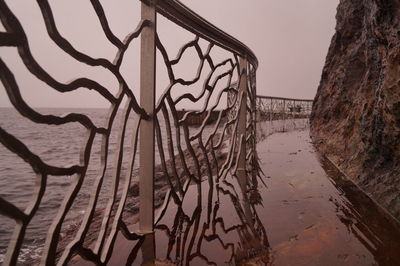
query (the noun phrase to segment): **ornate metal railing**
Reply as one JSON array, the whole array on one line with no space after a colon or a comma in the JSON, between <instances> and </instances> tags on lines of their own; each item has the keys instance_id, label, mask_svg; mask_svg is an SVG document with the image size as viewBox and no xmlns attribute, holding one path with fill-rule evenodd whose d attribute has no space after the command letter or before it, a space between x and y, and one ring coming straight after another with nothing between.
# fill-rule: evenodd
<instances>
[{"instance_id":1,"label":"ornate metal railing","mask_svg":"<svg viewBox=\"0 0 400 266\"><path fill-rule=\"evenodd\" d=\"M217 243L230 252L229 259L238 261L248 258L249 251L256 253L269 248L265 232L254 207L259 201L257 194L258 163L256 153L256 81L257 58L245 45L212 25L176 0L152 1L141 1L141 15L137 28L122 40L112 31L101 3L97 0L90 1L105 36L117 51L113 60L92 57L76 48L58 29L51 6L47 0L37 1L48 35L55 45L74 60L92 67L103 67L118 83L119 89L115 94L108 86L88 77L77 78L67 83L60 82L35 59L22 23L4 0L0 0L0 19L6 31L0 34L0 47L14 47L27 70L36 78L57 92L67 93L82 89L92 90L105 99L111 106L104 120L106 126L100 126L88 115L78 110L64 115L50 114L27 104L15 74L4 59L0 59L0 78L9 100L22 119L38 125L63 126L76 125L87 130L78 164L62 168L63 163L49 163L40 152L34 152L28 140L22 139L2 122L0 130L0 141L8 151L22 159L30 166L32 176L25 174L24 179L35 179L33 194L26 207L19 206L0 194L0 214L16 223L4 257L3 265L14 265L19 260L27 237L26 233L46 201L57 200L48 195L51 190L62 196L56 213L49 223L42 219L38 226L46 228L47 234L40 253L41 263L46 265L63 264L82 259L98 264L117 263L132 263L136 260L146 263L155 261L155 231L165 231L169 237L167 259L179 264L186 264L197 258L213 264L201 251L204 241ZM193 40L183 45L173 58L164 43L157 29L157 13L194 35ZM140 81L131 86L120 70L128 49L140 39ZM226 228L219 214L219 203L221 195L228 195L240 219L236 225ZM188 79L176 74L176 68L191 49L198 63L196 75ZM242 243L225 243L216 232L218 223L227 232L237 232ZM162 61L169 82L165 88L158 87L156 80L161 71L155 65ZM74 210L74 204L79 201L85 202L84 209L73 221L66 219ZM187 123L191 117L202 117L201 122L196 128ZM88 170L96 157L99 161L96 175ZM59 186L54 181L62 177L68 177L68 182ZM194 213L188 214L184 207L184 203L194 206ZM218 119L210 124L210 116L216 112ZM178 111L184 108L191 110L178 117ZM124 252L118 243L125 243L124 248L130 247L129 252ZM207 207L206 219L202 214L202 204ZM174 245L177 256L173 259L170 253ZM166 224L174 220L170 230ZM51 155L57 158L57 151L52 151ZM198 109L193 109L194 104L201 105ZM200 43L206 43L206 49L202 48ZM199 232L200 221L204 228Z\"/></svg>"},{"instance_id":2,"label":"ornate metal railing","mask_svg":"<svg viewBox=\"0 0 400 266\"><path fill-rule=\"evenodd\" d=\"M280 120L298 118L307 118L310 116L313 102L313 100L303 99L283 98L281 97L261 96L258 95L256 100L257 116L257 120Z\"/></svg>"},{"instance_id":3,"label":"ornate metal railing","mask_svg":"<svg viewBox=\"0 0 400 266\"><path fill-rule=\"evenodd\" d=\"M256 119L258 123L257 134L257 141L261 141L270 135L279 132L284 132L294 130L301 130L309 127L309 118L311 111L313 100L309 100L288 98L265 96L256 96Z\"/></svg>"}]
</instances>

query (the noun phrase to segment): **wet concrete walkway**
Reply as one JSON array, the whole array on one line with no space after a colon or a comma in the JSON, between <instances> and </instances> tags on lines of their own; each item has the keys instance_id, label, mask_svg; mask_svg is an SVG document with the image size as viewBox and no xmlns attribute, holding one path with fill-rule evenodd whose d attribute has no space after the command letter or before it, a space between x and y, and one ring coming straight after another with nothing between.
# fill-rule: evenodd
<instances>
[{"instance_id":1,"label":"wet concrete walkway","mask_svg":"<svg viewBox=\"0 0 400 266\"><path fill-rule=\"evenodd\" d=\"M345 180L343 175L328 161L320 158L316 153L310 141L308 130L285 133L278 133L274 134L258 145L258 151L263 171L268 178L266 182L268 188L260 190L262 197L263 206L256 207L259 216L265 227L270 246L270 261L272 265L400 265L400 234L396 223L388 217L375 203L362 193L350 182Z\"/></svg>"},{"instance_id":2,"label":"wet concrete walkway","mask_svg":"<svg viewBox=\"0 0 400 266\"><path fill-rule=\"evenodd\" d=\"M400 234L399 225L354 185L345 178L329 161L321 159L315 151L310 141L308 130L273 134L257 145L261 166L266 176L257 182L251 181L251 188L246 194L242 191L234 174L220 180L205 180L197 185L190 185L182 206L171 200L165 209L165 213L157 221L154 237L146 244L141 240L129 240L121 234L118 235L112 256L107 265L140 265L145 253L156 254L156 265L275 265L279 266L382 265L392 266L400 265ZM94 264L78 260L77 265L92 265ZM137 224L129 228L133 232L137 232Z\"/></svg>"}]
</instances>

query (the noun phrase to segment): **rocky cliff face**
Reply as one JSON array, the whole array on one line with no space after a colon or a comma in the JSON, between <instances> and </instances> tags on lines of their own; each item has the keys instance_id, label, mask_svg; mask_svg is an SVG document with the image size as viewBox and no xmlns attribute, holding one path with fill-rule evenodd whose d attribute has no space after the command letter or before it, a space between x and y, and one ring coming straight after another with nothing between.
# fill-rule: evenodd
<instances>
[{"instance_id":1,"label":"rocky cliff face","mask_svg":"<svg viewBox=\"0 0 400 266\"><path fill-rule=\"evenodd\" d=\"M396 217L400 220L400 0L341 0L337 12L336 32L333 37L314 104L311 119L311 134L319 150L331 159L355 182Z\"/></svg>"}]
</instances>

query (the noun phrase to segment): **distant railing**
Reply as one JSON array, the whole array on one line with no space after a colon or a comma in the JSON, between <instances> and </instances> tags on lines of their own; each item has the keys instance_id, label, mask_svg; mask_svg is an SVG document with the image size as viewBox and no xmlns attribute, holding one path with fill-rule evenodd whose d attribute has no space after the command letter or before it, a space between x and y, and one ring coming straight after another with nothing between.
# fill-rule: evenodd
<instances>
[{"instance_id":1,"label":"distant railing","mask_svg":"<svg viewBox=\"0 0 400 266\"><path fill-rule=\"evenodd\" d=\"M312 108L313 100L305 99L298 99L277 97L265 96L261 96L257 95L256 99L257 116L257 120L280 120L300 118L307 118L310 116Z\"/></svg>"},{"instance_id":2,"label":"distant railing","mask_svg":"<svg viewBox=\"0 0 400 266\"><path fill-rule=\"evenodd\" d=\"M14 74L4 61L0 58L0 78L13 108L26 119L38 124L59 126L76 123L87 129L87 133L80 157L80 163L69 167L61 167L46 163L39 154L35 154L28 145L5 129L0 128L0 141L6 148L29 164L36 176L36 186L28 208L22 209L0 196L0 213L15 221L16 225L8 246L3 265L15 265L20 255L27 229L42 203L50 182L60 176L71 176L71 181L55 217L51 222L41 254L41 263L48 265L65 265L78 255L82 258L101 265L107 264L119 250L115 248L118 236L135 243L126 261L132 263L136 258L138 250L142 250L141 263L150 263L155 261L155 227L165 228L160 224L169 206L175 203L178 213L183 213L182 206L187 197L190 185L196 186L197 209L201 210L202 193L208 193L209 205L216 196L213 189L230 195L244 224L229 230L238 230L242 237L245 224L247 233L260 240L259 248L252 246L252 251L267 247L265 231L259 223L255 210L249 203L249 193L257 189L258 163L256 153L256 71L258 64L256 56L242 43L209 23L176 0L141 1L141 19L136 29L121 41L111 30L101 3L97 0L91 2L102 29L109 42L117 48L114 61L103 58L94 58L78 50L58 31L50 5L47 0L37 1L48 33L53 43L75 60L90 66L102 66L118 80L120 90L115 95L105 86L87 77L79 78L65 84L58 81L45 70L31 53L30 46L22 25L5 2L0 0L0 18L5 29L0 35L0 46L16 47L20 58L29 72L55 90L64 93L82 88L93 90L111 104L104 128L98 127L86 114L74 112L63 116L44 114L30 106L21 94L19 86ZM94 156L95 138L101 138L100 165L98 173L93 179L86 208L69 240L60 246L66 216L71 212L73 204L82 193L82 186L89 177L88 166ZM195 35L194 39L183 45L175 57L171 58L157 31L157 13ZM136 84L140 89L140 99L121 73L120 68L128 47L140 37L141 46L140 61L140 84ZM197 56L198 71L192 79L185 79L177 75L174 70L186 52L192 49ZM164 64L170 82L156 100L157 85L156 58L157 51ZM182 102L201 103L203 107L178 117ZM205 222L209 227L217 223L216 216L218 207L208 206L208 217ZM139 226L135 229L132 218L126 218L127 212L135 212L131 209L138 208ZM200 126L190 127L186 121L189 116L203 117ZM227 58L221 61L213 58L212 51L217 48L223 50ZM204 259L204 255L199 252L186 256L186 264L197 256ZM117 128L118 134L116 145L112 148L111 135ZM219 112L218 118L212 124L208 123L211 113ZM107 193L106 205L101 205L99 199L101 193ZM138 182L134 181L137 157L139 157ZM188 87L188 92L176 94L178 86ZM200 40L208 42L207 50L203 50L199 44ZM231 244L233 257L238 248ZM88 236L91 231L95 235L90 242ZM118 128L115 124L119 118L122 125ZM233 188L233 182L237 182L238 190ZM114 163L109 159L115 154ZM127 204L134 206L128 210ZM212 237L216 237L214 227ZM111 181L105 186L107 178Z\"/></svg>"},{"instance_id":3,"label":"distant railing","mask_svg":"<svg viewBox=\"0 0 400 266\"><path fill-rule=\"evenodd\" d=\"M257 141L261 141L270 135L279 132L283 132L295 130L300 130L309 128L309 119L311 112L313 100L298 99L266 96L256 96L256 105L257 137Z\"/></svg>"}]
</instances>

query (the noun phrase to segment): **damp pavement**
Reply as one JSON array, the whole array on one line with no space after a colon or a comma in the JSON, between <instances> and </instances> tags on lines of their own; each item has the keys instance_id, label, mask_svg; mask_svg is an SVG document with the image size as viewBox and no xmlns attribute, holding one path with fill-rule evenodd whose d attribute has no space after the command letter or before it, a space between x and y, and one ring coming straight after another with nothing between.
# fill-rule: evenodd
<instances>
[{"instance_id":1,"label":"damp pavement","mask_svg":"<svg viewBox=\"0 0 400 266\"><path fill-rule=\"evenodd\" d=\"M153 241L157 260L155 265L272 265L283 266L378 265L391 266L400 265L400 231L398 223L346 178L327 160L318 155L311 142L308 130L274 133L257 145L261 168L266 176L258 180L258 189L253 189L247 194L242 192L234 175L227 175L226 179L218 180L205 180L199 185L191 184L181 206L172 200L168 201L168 205L160 219L156 218L157 224ZM140 265L143 255L150 250L141 240L129 241L119 233L111 258L106 265ZM75 261L77 265L94 265L81 260ZM129 229L133 232L137 230L134 226Z\"/></svg>"},{"instance_id":2,"label":"damp pavement","mask_svg":"<svg viewBox=\"0 0 400 266\"><path fill-rule=\"evenodd\" d=\"M261 191L263 205L256 208L266 230L270 246L270 265L400 265L400 234L398 223L390 217L367 196L348 180L326 159L317 154L311 142L308 130L285 133L278 133L271 136L257 146L259 156L261 160L261 167L267 177L266 183L268 188Z\"/></svg>"}]
</instances>

